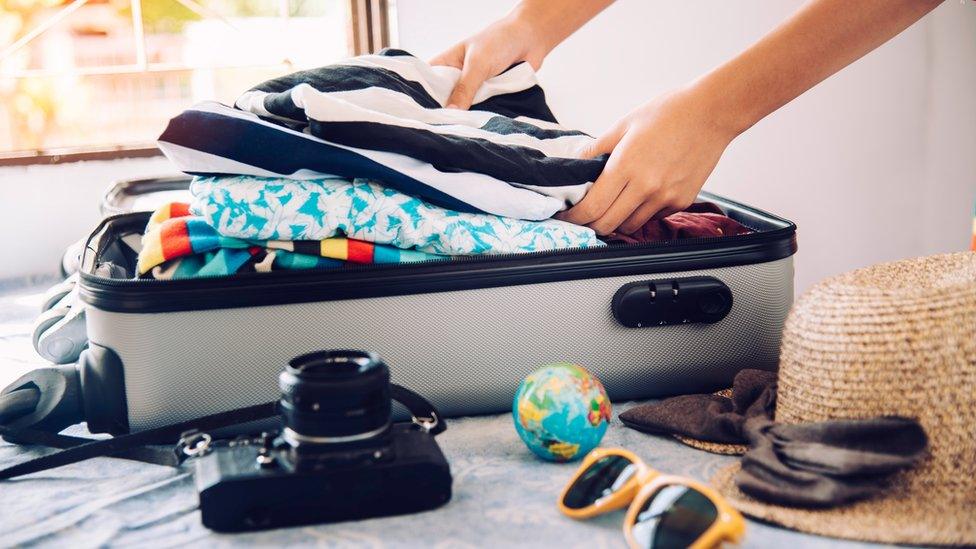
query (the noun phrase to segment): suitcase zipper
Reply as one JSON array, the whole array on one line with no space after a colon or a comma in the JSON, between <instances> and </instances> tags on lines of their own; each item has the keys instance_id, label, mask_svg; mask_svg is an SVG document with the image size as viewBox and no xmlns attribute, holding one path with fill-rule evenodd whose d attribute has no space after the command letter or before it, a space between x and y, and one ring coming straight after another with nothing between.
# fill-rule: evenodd
<instances>
[{"instance_id":1,"label":"suitcase zipper","mask_svg":"<svg viewBox=\"0 0 976 549\"><path fill-rule=\"evenodd\" d=\"M88 239L80 276L82 300L98 308L131 313L237 307L424 293L611 276L707 269L777 260L791 255L796 251L795 226L791 222L733 202L722 199L724 203L754 217L756 224L744 223L757 232L734 236L699 238L635 244L614 244L598 247L580 247L534 252L465 256L398 264L351 264L333 269L257 272L173 280L103 278L92 274L106 247L123 235L141 231L148 219L149 213L123 214L106 218ZM757 229L757 224L768 224L768 230Z\"/></svg>"},{"instance_id":2,"label":"suitcase zipper","mask_svg":"<svg viewBox=\"0 0 976 549\"><path fill-rule=\"evenodd\" d=\"M610 244L603 246L562 248L535 252L515 252L496 254L446 256L442 259L433 259L404 263L386 263L380 264L352 263L331 269L283 270L259 273L255 272L248 272L231 275L212 275L172 280L162 280L133 278L115 279L96 277L88 273L82 274L99 279L99 283L111 285L128 285L134 283L142 285L161 284L190 281L228 280L240 277L249 277L258 276L267 279L280 275L295 277L299 275L308 276L325 276L329 273L338 272L374 272L387 271L427 265L449 265L454 264L473 265L498 262L515 259L529 261L555 257L627 250L638 256L653 250L680 247L688 247L722 241L733 243L739 243L750 237L767 237L756 242L782 238L768 233L753 232L748 234L718 237L697 238L633 244Z\"/></svg>"}]
</instances>

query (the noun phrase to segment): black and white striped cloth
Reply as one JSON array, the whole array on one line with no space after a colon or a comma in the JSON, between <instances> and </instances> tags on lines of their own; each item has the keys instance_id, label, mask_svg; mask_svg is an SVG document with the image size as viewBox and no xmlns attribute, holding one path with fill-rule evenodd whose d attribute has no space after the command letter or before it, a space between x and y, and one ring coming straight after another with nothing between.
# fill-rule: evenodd
<instances>
[{"instance_id":1,"label":"black and white striped cloth","mask_svg":"<svg viewBox=\"0 0 976 549\"><path fill-rule=\"evenodd\" d=\"M607 158L584 159L580 156L594 138L556 123L530 65L522 62L485 82L468 111L443 108L461 72L453 67L435 67L401 50L387 50L379 54L355 57L334 65L295 73L266 82L239 96L234 109L214 102L202 103L173 118L159 140L159 147L181 170L193 174L239 174L307 179L331 175L348 178L369 178L442 207L465 212L482 212L530 220L543 220L581 200L601 171Z\"/></svg>"}]
</instances>

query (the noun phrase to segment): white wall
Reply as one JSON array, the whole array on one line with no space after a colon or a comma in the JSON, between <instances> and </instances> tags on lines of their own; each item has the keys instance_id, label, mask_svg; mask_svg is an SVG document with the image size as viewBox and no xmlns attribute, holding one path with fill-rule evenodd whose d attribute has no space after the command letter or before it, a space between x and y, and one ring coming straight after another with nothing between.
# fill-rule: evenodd
<instances>
[{"instance_id":1,"label":"white wall","mask_svg":"<svg viewBox=\"0 0 976 549\"><path fill-rule=\"evenodd\" d=\"M825 276L880 261L967 248L976 191L976 3L949 1L916 26L761 122L733 143L705 188L744 201L794 220L799 225L798 291ZM798 8L802 1L739 0L724 2L644 0L620 0L552 53L539 74L555 112L563 122L596 134L634 107L661 92L687 82L740 51ZM505 13L514 1L436 0L397 0L400 47L427 58Z\"/></svg>"},{"instance_id":2,"label":"white wall","mask_svg":"<svg viewBox=\"0 0 976 549\"><path fill-rule=\"evenodd\" d=\"M108 161L79 162L70 164L23 166L0 168L0 235L5 235L5 257L0 262L0 280L23 275L56 273L64 248L90 232L100 219L98 207L102 194L112 181L122 178L155 176L174 173L167 160L162 157Z\"/></svg>"}]
</instances>

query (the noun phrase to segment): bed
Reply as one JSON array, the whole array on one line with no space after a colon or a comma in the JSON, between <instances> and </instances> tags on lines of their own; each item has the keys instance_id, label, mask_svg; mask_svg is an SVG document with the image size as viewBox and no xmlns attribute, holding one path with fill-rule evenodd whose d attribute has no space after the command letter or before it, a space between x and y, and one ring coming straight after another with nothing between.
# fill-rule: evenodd
<instances>
[{"instance_id":1,"label":"bed","mask_svg":"<svg viewBox=\"0 0 976 549\"><path fill-rule=\"evenodd\" d=\"M454 479L454 499L440 510L414 515L232 535L213 534L201 525L190 467L176 469L110 458L100 458L0 483L0 546L94 547L99 546L242 546L413 547L418 546L451 548L497 546L621 547L624 543L620 530L622 511L581 523L558 514L554 498L575 470L576 464L548 464L535 459L516 436L510 414L451 420L449 430L438 439L450 462ZM40 277L0 282L0 388L28 370L46 364L33 353L30 340L31 324L39 309L42 293L55 279ZM696 451L668 438L651 437L626 428L614 420L602 445L629 448L658 470L705 479L735 458ZM750 520L744 547L820 547L829 543L839 547L878 547L801 534ZM0 468L52 450L33 447L19 447L0 442ZM633 404L616 404L614 414ZM82 425L69 432L85 435Z\"/></svg>"}]
</instances>

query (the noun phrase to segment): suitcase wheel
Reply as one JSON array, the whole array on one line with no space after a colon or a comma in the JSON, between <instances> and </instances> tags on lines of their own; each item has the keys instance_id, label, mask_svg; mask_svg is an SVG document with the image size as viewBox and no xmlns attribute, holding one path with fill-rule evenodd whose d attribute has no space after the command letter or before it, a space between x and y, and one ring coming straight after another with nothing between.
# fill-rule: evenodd
<instances>
[{"instance_id":1,"label":"suitcase wheel","mask_svg":"<svg viewBox=\"0 0 976 549\"><path fill-rule=\"evenodd\" d=\"M66 364L75 362L88 344L84 312L83 308L57 307L44 312L36 319L32 334L32 343L37 353L45 359L57 364Z\"/></svg>"}]
</instances>

